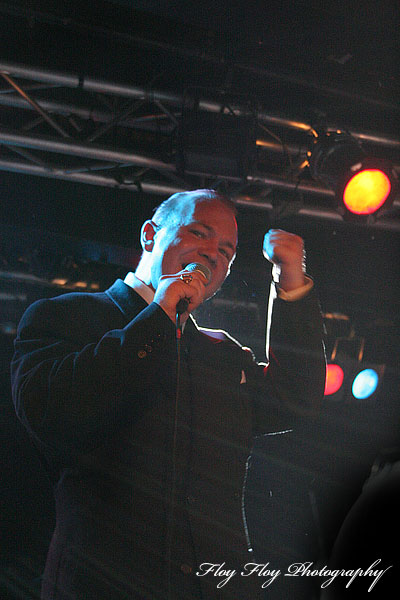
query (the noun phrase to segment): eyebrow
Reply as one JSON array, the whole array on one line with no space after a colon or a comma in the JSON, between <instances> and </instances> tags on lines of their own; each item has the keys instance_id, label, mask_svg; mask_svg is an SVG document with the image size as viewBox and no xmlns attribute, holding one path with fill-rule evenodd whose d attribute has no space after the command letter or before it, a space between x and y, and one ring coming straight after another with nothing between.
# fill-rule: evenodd
<instances>
[{"instance_id":1,"label":"eyebrow","mask_svg":"<svg viewBox=\"0 0 400 600\"><path fill-rule=\"evenodd\" d=\"M200 221L194 221L192 224L200 225L210 232L215 233L215 230L210 226ZM236 251L236 249L234 245L229 241L223 241L222 244L230 248L233 252L234 254Z\"/></svg>"}]
</instances>

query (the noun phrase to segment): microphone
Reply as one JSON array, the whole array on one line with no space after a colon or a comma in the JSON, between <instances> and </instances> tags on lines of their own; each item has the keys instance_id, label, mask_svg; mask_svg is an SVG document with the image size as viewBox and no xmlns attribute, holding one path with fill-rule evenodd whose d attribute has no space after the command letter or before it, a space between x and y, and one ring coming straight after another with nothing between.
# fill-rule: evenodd
<instances>
[{"instance_id":1,"label":"microphone","mask_svg":"<svg viewBox=\"0 0 400 600\"><path fill-rule=\"evenodd\" d=\"M200 272L204 276L208 284L211 279L211 273L210 269L206 266L199 263L189 263L185 268L186 271L196 272ZM190 301L186 298L182 298L178 303L176 309L177 314L180 315L187 310Z\"/></svg>"}]
</instances>

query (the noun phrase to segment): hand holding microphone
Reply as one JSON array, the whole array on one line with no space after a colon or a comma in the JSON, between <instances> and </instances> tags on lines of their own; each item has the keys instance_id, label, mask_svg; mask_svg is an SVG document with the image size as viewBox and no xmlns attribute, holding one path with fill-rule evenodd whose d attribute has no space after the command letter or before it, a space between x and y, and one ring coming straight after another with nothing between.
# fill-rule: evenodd
<instances>
[{"instance_id":1,"label":"hand holding microphone","mask_svg":"<svg viewBox=\"0 0 400 600\"><path fill-rule=\"evenodd\" d=\"M182 316L181 321L186 320L189 313L196 309L203 301L205 296L206 288L211 278L211 272L207 266L197 263L191 263L181 271L172 275L164 275L160 277L158 286L153 300L163 309L174 323L175 323L177 313Z\"/></svg>"}]
</instances>

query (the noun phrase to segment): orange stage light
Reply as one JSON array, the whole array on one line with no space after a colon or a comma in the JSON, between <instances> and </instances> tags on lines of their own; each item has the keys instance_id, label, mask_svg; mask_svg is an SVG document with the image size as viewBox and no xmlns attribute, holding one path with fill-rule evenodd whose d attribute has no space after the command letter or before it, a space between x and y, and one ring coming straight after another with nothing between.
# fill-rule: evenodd
<instances>
[{"instance_id":1,"label":"orange stage light","mask_svg":"<svg viewBox=\"0 0 400 600\"><path fill-rule=\"evenodd\" d=\"M335 192L336 209L344 218L354 222L369 222L377 218L391 207L398 188L398 179L392 163L386 160L367 155L359 142L350 135L341 131L323 133L313 140L313 145L309 152L309 164L312 177L321 182Z\"/></svg>"},{"instance_id":2,"label":"orange stage light","mask_svg":"<svg viewBox=\"0 0 400 600\"><path fill-rule=\"evenodd\" d=\"M343 201L348 210L354 214L361 215L373 214L384 204L390 193L391 189L391 182L385 173L378 169L366 169L359 172L350 179L345 188L343 195Z\"/></svg>"}]
</instances>

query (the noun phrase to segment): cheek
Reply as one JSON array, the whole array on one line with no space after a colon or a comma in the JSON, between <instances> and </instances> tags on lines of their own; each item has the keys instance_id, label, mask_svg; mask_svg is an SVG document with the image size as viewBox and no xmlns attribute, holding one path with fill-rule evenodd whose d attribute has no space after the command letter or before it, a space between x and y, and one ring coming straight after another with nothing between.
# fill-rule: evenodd
<instances>
[{"instance_id":1,"label":"cheek","mask_svg":"<svg viewBox=\"0 0 400 600\"><path fill-rule=\"evenodd\" d=\"M174 256L178 254L179 253L179 249L181 245L181 241L178 237L178 239L169 239L164 240L165 243L160 246L160 255L162 255L164 259L165 258Z\"/></svg>"},{"instance_id":2,"label":"cheek","mask_svg":"<svg viewBox=\"0 0 400 600\"><path fill-rule=\"evenodd\" d=\"M221 287L226 278L227 274L227 267L225 266L220 266L214 274L214 279L213 284L217 290Z\"/></svg>"},{"instance_id":3,"label":"cheek","mask_svg":"<svg viewBox=\"0 0 400 600\"><path fill-rule=\"evenodd\" d=\"M184 262L185 251L187 251L187 245L179 238L174 240L167 246L163 252L161 252L162 257L161 261L162 265L162 270L164 274L171 274L176 272L181 269L181 262Z\"/></svg>"}]
</instances>

